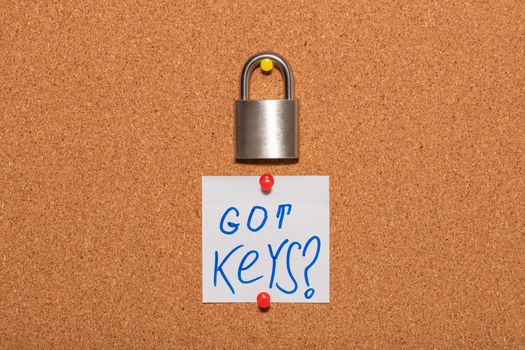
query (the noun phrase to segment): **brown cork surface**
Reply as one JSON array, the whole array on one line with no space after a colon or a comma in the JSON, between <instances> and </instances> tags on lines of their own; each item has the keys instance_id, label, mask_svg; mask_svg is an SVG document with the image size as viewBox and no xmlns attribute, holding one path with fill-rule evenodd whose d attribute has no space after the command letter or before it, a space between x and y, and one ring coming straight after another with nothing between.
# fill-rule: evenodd
<instances>
[{"instance_id":1,"label":"brown cork surface","mask_svg":"<svg viewBox=\"0 0 525 350\"><path fill-rule=\"evenodd\" d=\"M4 2L0 7L0 343L2 348L384 348L523 349L525 345L525 5L524 1L240 1L156 1ZM267 171L280 175L329 175L331 184L331 304L275 304L268 313L260 313L254 304L205 305L201 303L201 175L257 175ZM248 57L261 50L277 51L292 64L300 107L301 157L297 164L238 164L234 162L234 101L238 98L240 69ZM256 71L252 80L253 97L273 97L281 95L281 78L277 71L267 77Z\"/></svg>"}]
</instances>

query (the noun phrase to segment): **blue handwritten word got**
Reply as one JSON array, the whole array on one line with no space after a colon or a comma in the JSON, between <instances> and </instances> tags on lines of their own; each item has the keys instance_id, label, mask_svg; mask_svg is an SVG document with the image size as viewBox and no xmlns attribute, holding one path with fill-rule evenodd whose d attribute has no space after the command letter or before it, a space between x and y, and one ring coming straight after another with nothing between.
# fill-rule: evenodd
<instances>
[{"instance_id":1,"label":"blue handwritten word got","mask_svg":"<svg viewBox=\"0 0 525 350\"><path fill-rule=\"evenodd\" d=\"M268 218L268 213L267 209L261 206L254 206L251 210L248 217L246 225L249 230L253 232L257 232L263 228ZM240 224L235 222L229 221L225 224L230 228L226 229L224 225L227 217L232 216L239 217L240 214L237 208L233 207L229 207L224 213L221 218L220 223L220 231L225 234L229 235L233 234L238 231ZM279 221L278 222L278 229L282 228L285 215L290 215L292 208L292 204L280 204L277 210L276 217ZM253 217L257 212L261 213L262 217L259 223L254 227L253 221Z\"/></svg>"}]
</instances>

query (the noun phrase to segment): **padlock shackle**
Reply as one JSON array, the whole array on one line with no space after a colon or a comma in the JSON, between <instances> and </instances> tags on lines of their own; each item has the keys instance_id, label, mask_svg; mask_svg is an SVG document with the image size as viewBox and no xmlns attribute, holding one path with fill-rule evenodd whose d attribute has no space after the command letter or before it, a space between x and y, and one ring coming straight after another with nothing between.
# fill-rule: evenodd
<instances>
[{"instance_id":1,"label":"padlock shackle","mask_svg":"<svg viewBox=\"0 0 525 350\"><path fill-rule=\"evenodd\" d=\"M248 59L243 68L241 76L241 93L240 100L249 100L249 84L250 76L253 71L262 60L267 58L272 60L283 74L285 87L285 98L288 100L294 100L293 85L293 79L292 72L290 67L284 58L275 53L269 52L261 52Z\"/></svg>"}]
</instances>

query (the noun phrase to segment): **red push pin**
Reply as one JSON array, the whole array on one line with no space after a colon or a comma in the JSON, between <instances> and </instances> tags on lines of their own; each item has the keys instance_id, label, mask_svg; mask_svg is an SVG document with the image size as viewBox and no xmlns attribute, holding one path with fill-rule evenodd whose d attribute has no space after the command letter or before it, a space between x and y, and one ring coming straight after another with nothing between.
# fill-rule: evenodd
<instances>
[{"instance_id":1,"label":"red push pin","mask_svg":"<svg viewBox=\"0 0 525 350\"><path fill-rule=\"evenodd\" d=\"M267 192L269 192L272 188L274 184L274 180L273 176L269 173L266 173L262 175L261 176L259 180L259 181L262 191Z\"/></svg>"},{"instance_id":2,"label":"red push pin","mask_svg":"<svg viewBox=\"0 0 525 350\"><path fill-rule=\"evenodd\" d=\"M262 292L258 294L257 299L257 303L260 309L266 309L270 307L270 296L269 294L265 292Z\"/></svg>"}]
</instances>

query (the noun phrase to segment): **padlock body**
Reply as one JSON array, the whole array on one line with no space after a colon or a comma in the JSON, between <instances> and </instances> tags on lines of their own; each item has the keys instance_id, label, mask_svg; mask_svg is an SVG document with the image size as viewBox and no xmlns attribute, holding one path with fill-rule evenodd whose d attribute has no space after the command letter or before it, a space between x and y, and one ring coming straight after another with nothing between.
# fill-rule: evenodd
<instances>
[{"instance_id":1,"label":"padlock body","mask_svg":"<svg viewBox=\"0 0 525 350\"><path fill-rule=\"evenodd\" d=\"M298 128L298 104L296 100L238 100L236 103L236 158L240 160L253 159L295 159L299 157Z\"/></svg>"}]
</instances>

